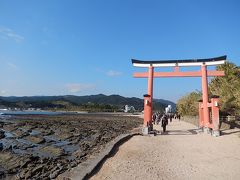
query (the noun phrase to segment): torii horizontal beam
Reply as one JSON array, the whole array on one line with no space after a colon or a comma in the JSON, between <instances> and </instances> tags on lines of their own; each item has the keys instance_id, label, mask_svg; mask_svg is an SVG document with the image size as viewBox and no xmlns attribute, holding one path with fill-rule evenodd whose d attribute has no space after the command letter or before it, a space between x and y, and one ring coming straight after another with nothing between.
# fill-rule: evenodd
<instances>
[{"instance_id":1,"label":"torii horizontal beam","mask_svg":"<svg viewBox=\"0 0 240 180\"><path fill-rule=\"evenodd\" d=\"M184 72L178 71L174 71L172 72L153 72L153 76L154 78L159 77L202 77L202 72L200 71L194 71ZM209 70L207 71L207 75L208 77L215 76L224 76L224 71ZM147 72L137 72L132 75L136 78L148 78L148 74L150 74Z\"/></svg>"}]
</instances>

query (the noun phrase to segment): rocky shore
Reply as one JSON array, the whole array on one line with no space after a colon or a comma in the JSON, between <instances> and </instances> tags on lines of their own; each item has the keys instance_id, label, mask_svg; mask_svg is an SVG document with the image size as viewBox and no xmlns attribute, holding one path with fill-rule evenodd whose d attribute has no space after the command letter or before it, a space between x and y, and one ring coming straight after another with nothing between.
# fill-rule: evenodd
<instances>
[{"instance_id":1,"label":"rocky shore","mask_svg":"<svg viewBox=\"0 0 240 180\"><path fill-rule=\"evenodd\" d=\"M54 179L60 174L70 169L87 160L91 156L93 156L104 148L104 145L119 135L130 131L142 123L142 119L135 117L130 117L118 115L98 114L99 115L83 114L77 115L22 115L5 118L1 117L0 122L0 179L6 179L10 178L21 179Z\"/></svg>"}]
</instances>

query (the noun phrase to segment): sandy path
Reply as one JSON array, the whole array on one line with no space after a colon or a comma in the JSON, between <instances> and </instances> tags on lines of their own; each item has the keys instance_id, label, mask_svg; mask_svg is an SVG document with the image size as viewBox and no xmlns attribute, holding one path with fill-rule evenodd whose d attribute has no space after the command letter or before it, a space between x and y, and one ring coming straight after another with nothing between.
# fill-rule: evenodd
<instances>
[{"instance_id":1,"label":"sandy path","mask_svg":"<svg viewBox=\"0 0 240 180\"><path fill-rule=\"evenodd\" d=\"M240 146L239 129L235 129L228 132L225 130L225 135L216 138L206 134L196 134L196 127L185 122L175 120L167 126L168 134L166 135L150 136L136 136L132 138L127 142L120 146L119 151L112 157L108 159L98 173L90 179L147 179L175 179L179 180L194 179L225 179L240 179Z\"/></svg>"}]
</instances>

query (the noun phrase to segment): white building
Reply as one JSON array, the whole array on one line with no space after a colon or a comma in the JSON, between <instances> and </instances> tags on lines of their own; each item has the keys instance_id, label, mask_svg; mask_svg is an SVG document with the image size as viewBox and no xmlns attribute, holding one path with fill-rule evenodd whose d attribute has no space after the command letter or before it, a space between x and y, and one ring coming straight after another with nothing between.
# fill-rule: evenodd
<instances>
[{"instance_id":1,"label":"white building","mask_svg":"<svg viewBox=\"0 0 240 180\"><path fill-rule=\"evenodd\" d=\"M131 111L135 111L135 110L134 106L125 105L124 113L125 111L126 113Z\"/></svg>"},{"instance_id":2,"label":"white building","mask_svg":"<svg viewBox=\"0 0 240 180\"><path fill-rule=\"evenodd\" d=\"M165 108L165 113L171 113L172 111L172 107L173 106L169 105Z\"/></svg>"}]
</instances>

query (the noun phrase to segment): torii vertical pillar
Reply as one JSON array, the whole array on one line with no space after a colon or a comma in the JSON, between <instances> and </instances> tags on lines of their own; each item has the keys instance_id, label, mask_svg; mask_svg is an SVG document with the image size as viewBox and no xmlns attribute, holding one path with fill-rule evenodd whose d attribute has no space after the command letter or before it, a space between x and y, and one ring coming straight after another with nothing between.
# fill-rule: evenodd
<instances>
[{"instance_id":1,"label":"torii vertical pillar","mask_svg":"<svg viewBox=\"0 0 240 180\"><path fill-rule=\"evenodd\" d=\"M151 64L149 67L148 74L148 95L150 95L150 100L149 98L151 108L150 108L148 113L149 115L148 120L149 118L149 127L151 131L153 127L152 122L152 109L153 93L153 80L154 68Z\"/></svg>"},{"instance_id":2,"label":"torii vertical pillar","mask_svg":"<svg viewBox=\"0 0 240 180\"><path fill-rule=\"evenodd\" d=\"M199 100L199 120L198 127L201 129L205 128L204 127L204 123L203 114L202 101L203 100Z\"/></svg>"},{"instance_id":3,"label":"torii vertical pillar","mask_svg":"<svg viewBox=\"0 0 240 180\"><path fill-rule=\"evenodd\" d=\"M219 96L214 96L211 98L211 102L212 116L212 135L216 137L220 136L220 130L219 115Z\"/></svg>"},{"instance_id":4,"label":"torii vertical pillar","mask_svg":"<svg viewBox=\"0 0 240 180\"><path fill-rule=\"evenodd\" d=\"M152 112L151 110L152 106L151 102L150 98L151 99L150 95L146 94L144 96L144 122L142 131L144 135L146 135L150 133L148 132L152 130L150 129L151 127L150 125L152 117L150 113L151 112Z\"/></svg>"},{"instance_id":5,"label":"torii vertical pillar","mask_svg":"<svg viewBox=\"0 0 240 180\"><path fill-rule=\"evenodd\" d=\"M203 106L203 111L204 129L207 133L209 131L208 126L209 128L209 116L208 101L209 103L208 96L208 89L207 72L207 67L205 64L201 66L202 82L202 90Z\"/></svg>"},{"instance_id":6,"label":"torii vertical pillar","mask_svg":"<svg viewBox=\"0 0 240 180\"><path fill-rule=\"evenodd\" d=\"M152 109L153 93L153 78L154 70L153 66L150 65L149 67L148 74L148 91L147 89L148 94L146 95L144 95L144 121L143 130L143 134L146 134L150 133L148 132L153 130L152 119Z\"/></svg>"}]
</instances>

